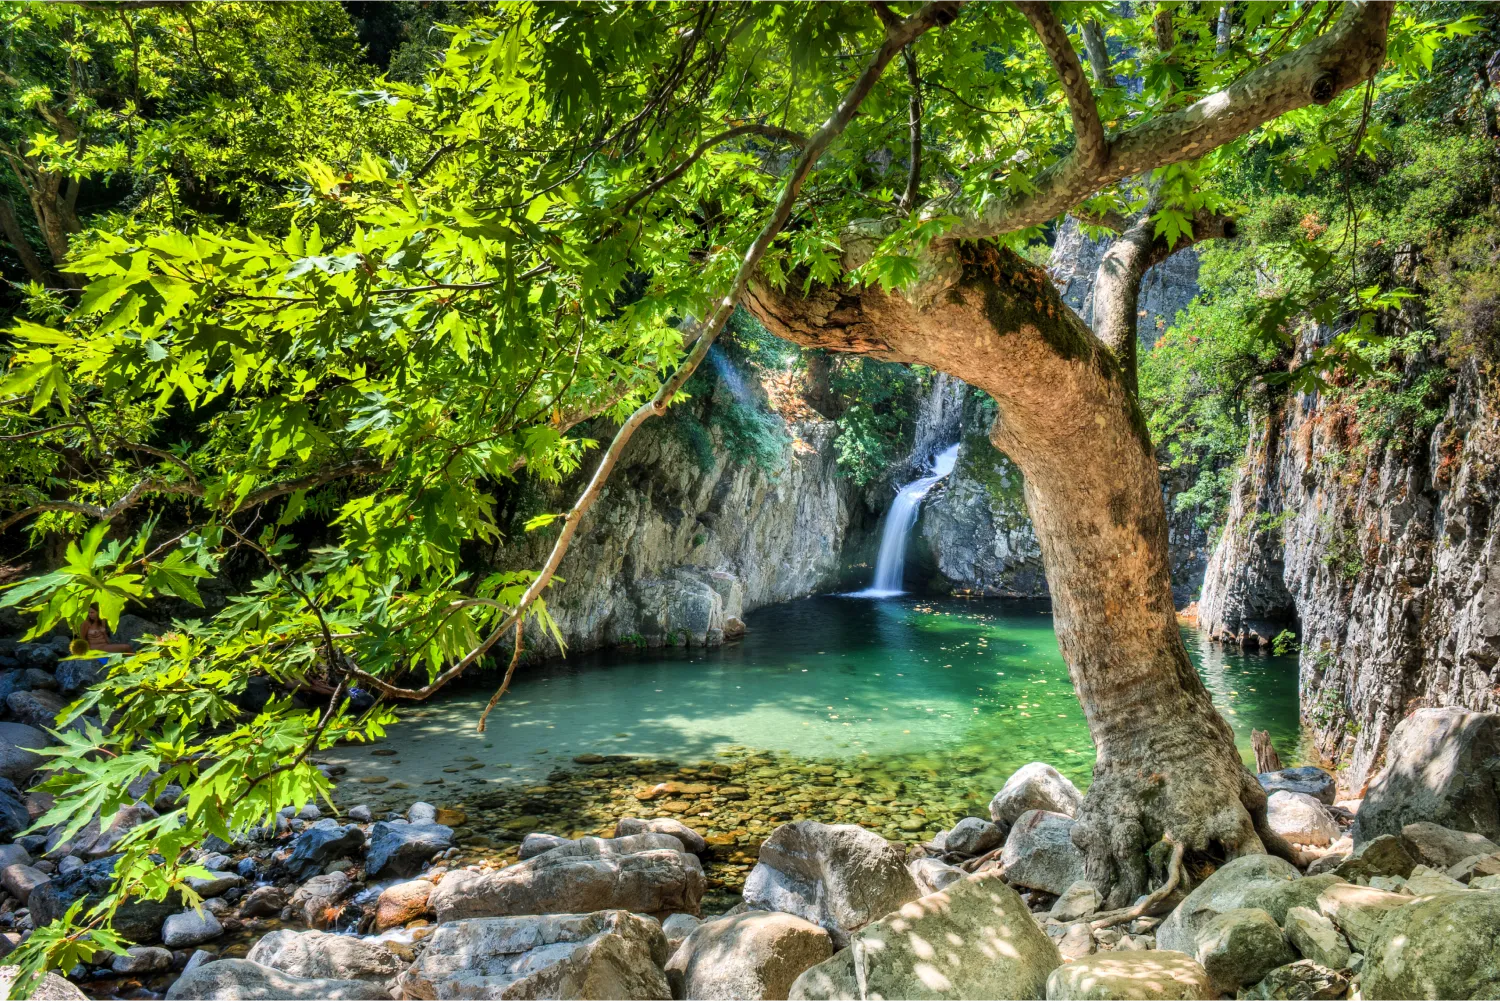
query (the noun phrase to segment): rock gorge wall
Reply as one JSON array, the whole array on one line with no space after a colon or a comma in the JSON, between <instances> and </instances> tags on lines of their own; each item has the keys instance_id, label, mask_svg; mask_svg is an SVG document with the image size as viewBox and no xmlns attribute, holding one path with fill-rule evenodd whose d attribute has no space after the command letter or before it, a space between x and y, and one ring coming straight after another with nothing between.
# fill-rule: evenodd
<instances>
[{"instance_id":1,"label":"rock gorge wall","mask_svg":"<svg viewBox=\"0 0 1500 1001\"><path fill-rule=\"evenodd\" d=\"M1381 764L1387 738L1404 715L1421 706L1457 706L1488 712L1500 710L1500 446L1500 388L1482 360L1471 359L1459 367L1446 413L1434 429L1406 448L1361 448L1350 404L1302 393L1286 400L1251 441L1236 486L1228 523L1215 549L1200 603L1200 623L1219 639L1256 645L1281 629L1301 623L1300 684L1304 719L1314 736L1316 754L1339 766L1340 789L1357 795Z\"/></svg>"}]
</instances>

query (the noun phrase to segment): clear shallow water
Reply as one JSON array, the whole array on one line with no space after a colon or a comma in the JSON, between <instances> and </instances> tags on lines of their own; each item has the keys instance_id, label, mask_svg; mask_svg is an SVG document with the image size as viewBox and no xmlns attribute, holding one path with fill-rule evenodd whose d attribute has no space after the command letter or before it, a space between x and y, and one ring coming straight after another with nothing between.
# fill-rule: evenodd
<instances>
[{"instance_id":1,"label":"clear shallow water","mask_svg":"<svg viewBox=\"0 0 1500 1001\"><path fill-rule=\"evenodd\" d=\"M664 650L599 654L523 671L480 735L473 728L496 678L405 713L373 756L370 748L339 748L324 757L348 765L354 778L384 775L411 785L437 778L466 784L532 782L579 754L636 754L690 761L710 757L727 747L789 752L810 759L862 759L860 766L888 767L894 772L959 772L993 784L1030 760L1048 761L1086 787L1095 755L1044 606L1014 602L822 596L761 609L748 615L749 632L742 642L707 651ZM1299 741L1296 658L1229 653L1190 629L1184 635L1206 684L1235 731L1244 759L1251 762L1250 729L1267 729L1284 759L1293 757Z\"/></svg>"}]
</instances>

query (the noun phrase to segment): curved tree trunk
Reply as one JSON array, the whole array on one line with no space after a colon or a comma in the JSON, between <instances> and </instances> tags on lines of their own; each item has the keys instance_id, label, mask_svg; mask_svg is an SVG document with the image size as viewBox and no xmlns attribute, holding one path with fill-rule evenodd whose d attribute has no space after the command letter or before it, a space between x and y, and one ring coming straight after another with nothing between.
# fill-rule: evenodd
<instances>
[{"instance_id":1,"label":"curved tree trunk","mask_svg":"<svg viewBox=\"0 0 1500 1001\"><path fill-rule=\"evenodd\" d=\"M999 405L990 439L1024 472L1026 500L1041 547L1053 603L1055 629L1097 748L1096 770L1073 836L1087 856L1088 877L1105 890L1111 907L1128 903L1147 889L1146 849L1167 834L1193 852L1218 859L1288 847L1265 826L1265 793L1241 762L1230 728L1215 710L1181 640L1170 588L1166 519L1154 453L1126 374L1113 355L1060 299L1046 274L1008 251L981 244L948 250L940 271L911 300L871 288L817 287L805 297L753 285L747 304L772 333L806 346L871 354L889 360L930 365L987 391Z\"/></svg>"}]
</instances>

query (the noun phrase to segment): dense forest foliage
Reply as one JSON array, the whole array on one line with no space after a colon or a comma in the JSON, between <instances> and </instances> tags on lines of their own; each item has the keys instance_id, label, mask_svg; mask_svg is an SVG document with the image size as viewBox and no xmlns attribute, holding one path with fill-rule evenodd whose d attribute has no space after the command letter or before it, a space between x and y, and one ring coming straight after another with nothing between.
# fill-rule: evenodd
<instances>
[{"instance_id":1,"label":"dense forest foliage","mask_svg":"<svg viewBox=\"0 0 1500 1001\"><path fill-rule=\"evenodd\" d=\"M1026 198L1072 147L1067 104L1026 19L1007 5L976 5L910 44L816 164L795 170L888 30L868 5L185 4L177 6L17 3L0 12L0 150L8 164L0 194L8 373L0 392L7 605L24 611L32 635L75 630L95 604L107 623L147 601L176 611L175 623L66 712L47 823L73 830L134 800L132 782L185 788L185 808L140 825L124 842L116 895L27 941L25 965L63 967L121 943L109 919L127 895L194 897L182 853L210 832L223 837L329 790L308 756L335 741L377 738L400 698L427 694L474 663L513 664L527 616L547 622L543 576L489 572L473 554L499 537L496 498L529 478L554 483L594 462L603 440L696 365L717 332L697 323L733 309L749 247L771 283L808 286L839 275L841 234L872 212L901 211L854 275L888 291L916 283L921 252L969 213ZM1400 6L1381 76L1211 151L1111 185L1077 209L1094 233L1110 215L1146 212L1168 242L1189 238L1199 212L1236 214L1241 238L1206 245L1203 295L1145 359L1140 394L1158 448L1202 475L1192 500L1217 519L1228 471L1273 388L1334 384L1361 408L1363 433L1388 441L1431 419L1444 376L1435 341L1488 307L1494 231L1485 212L1497 171L1491 91L1476 75L1498 39L1488 10L1446 4ZM1099 26L1115 66L1097 90L1103 126L1116 131L1174 111L1330 30L1338 4L1242 3L1226 21L1218 4L1058 4L1063 22ZM877 361L778 348L744 311L734 313L722 349L752 368L830 366L844 468L863 485L897 459L925 373ZM724 448L773 472L778 427L750 406L722 411L712 427L673 417L697 450ZM333 694L312 707L285 694L247 713L241 697L253 677ZM1302 316L1340 328L1312 357L1290 358ZM1023 226L1001 241L1042 260L1054 223ZM1419 286L1435 305L1430 327L1393 320ZM210 603L203 589L227 578L243 587ZM390 697L368 710L348 698L355 689ZM532 518L528 531L557 531L557 512ZM780 228L765 224L790 193Z\"/></svg>"}]
</instances>

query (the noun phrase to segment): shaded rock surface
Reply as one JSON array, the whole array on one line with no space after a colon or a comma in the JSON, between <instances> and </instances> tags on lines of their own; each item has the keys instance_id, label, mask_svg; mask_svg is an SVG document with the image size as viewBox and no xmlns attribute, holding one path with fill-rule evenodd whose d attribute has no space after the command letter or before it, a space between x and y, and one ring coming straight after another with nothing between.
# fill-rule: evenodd
<instances>
[{"instance_id":1,"label":"shaded rock surface","mask_svg":"<svg viewBox=\"0 0 1500 1001\"><path fill-rule=\"evenodd\" d=\"M248 960L223 959L202 965L180 977L165 994L168 1001L260 1001L264 999L291 999L295 1001L342 1001L346 999L367 999L371 1001L389 1001L390 991L383 985L366 981L318 979L294 976Z\"/></svg>"},{"instance_id":2,"label":"shaded rock surface","mask_svg":"<svg viewBox=\"0 0 1500 1001\"><path fill-rule=\"evenodd\" d=\"M1082 804L1083 796L1072 782L1050 765L1040 762L1033 762L1016 771L992 800L990 806L991 819L996 823L1007 826L1013 824L1029 811L1046 811L1072 818Z\"/></svg>"},{"instance_id":3,"label":"shaded rock surface","mask_svg":"<svg viewBox=\"0 0 1500 1001\"><path fill-rule=\"evenodd\" d=\"M1074 823L1070 817L1042 810L1031 810L1021 815L1009 832L1000 858L1008 880L1014 884L1060 895L1070 886L1085 878L1083 853L1074 845L1071 836Z\"/></svg>"},{"instance_id":4,"label":"shaded rock surface","mask_svg":"<svg viewBox=\"0 0 1500 1001\"><path fill-rule=\"evenodd\" d=\"M751 911L702 923L682 943L667 963L666 972L674 997L707 1001L733 1001L737 999L786 999L792 984L805 970L828 959L833 951L831 938L824 928L789 913Z\"/></svg>"},{"instance_id":5,"label":"shaded rock surface","mask_svg":"<svg viewBox=\"0 0 1500 1001\"><path fill-rule=\"evenodd\" d=\"M458 871L448 874L428 898L439 922L478 917L559 913L588 913L599 910L622 909L642 913L698 912L706 881L697 857L677 850L656 849L624 855L563 855L551 851L504 870L486 874Z\"/></svg>"},{"instance_id":6,"label":"shaded rock surface","mask_svg":"<svg viewBox=\"0 0 1500 1001\"><path fill-rule=\"evenodd\" d=\"M1500 997L1500 892L1462 891L1421 898L1393 910L1376 932L1361 976L1365 999L1431 998L1471 999Z\"/></svg>"},{"instance_id":7,"label":"shaded rock surface","mask_svg":"<svg viewBox=\"0 0 1500 1001\"><path fill-rule=\"evenodd\" d=\"M1417 710L1395 727L1386 751L1386 765L1371 782L1351 832L1357 845L1383 834L1398 835L1406 824L1427 821L1457 830L1478 833L1492 840L1500 838L1500 714L1472 712L1451 707Z\"/></svg>"},{"instance_id":8,"label":"shaded rock surface","mask_svg":"<svg viewBox=\"0 0 1500 1001\"><path fill-rule=\"evenodd\" d=\"M317 931L299 932L282 928L257 940L245 959L300 977L339 980L365 980L386 984L405 967L394 954L380 945L355 936L331 934Z\"/></svg>"},{"instance_id":9,"label":"shaded rock surface","mask_svg":"<svg viewBox=\"0 0 1500 1001\"><path fill-rule=\"evenodd\" d=\"M1217 998L1204 968L1190 956L1166 950L1103 953L1082 958L1058 967L1048 977L1045 997L1051 1001L1197 1001Z\"/></svg>"}]
</instances>

